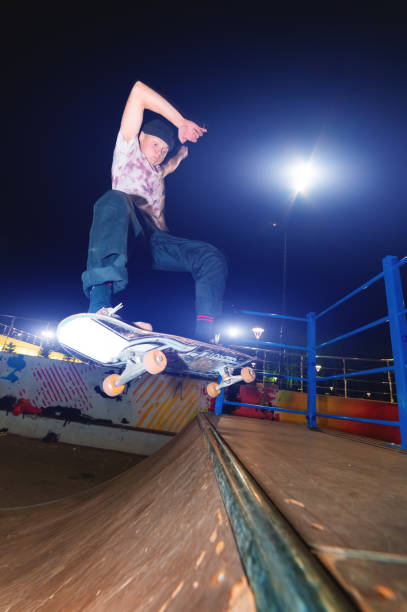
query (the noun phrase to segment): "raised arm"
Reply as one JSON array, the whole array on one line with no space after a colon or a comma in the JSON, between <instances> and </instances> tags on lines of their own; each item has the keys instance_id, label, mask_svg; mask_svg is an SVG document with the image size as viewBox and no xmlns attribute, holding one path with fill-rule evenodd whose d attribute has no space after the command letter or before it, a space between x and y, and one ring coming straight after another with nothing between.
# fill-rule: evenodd
<instances>
[{"instance_id":1,"label":"raised arm","mask_svg":"<svg viewBox=\"0 0 407 612\"><path fill-rule=\"evenodd\" d=\"M165 163L161 165L163 173L161 178L165 178L169 174L175 171L178 167L182 160L188 156L188 149L185 145L179 148L177 153L168 159Z\"/></svg>"},{"instance_id":2,"label":"raised arm","mask_svg":"<svg viewBox=\"0 0 407 612\"><path fill-rule=\"evenodd\" d=\"M125 140L129 141L138 135L143 119L143 114L145 109L149 110L161 115L178 128L178 134L179 140L183 143L187 141L196 142L207 130L186 119L168 102L159 94L143 83L138 80L133 87L130 94L122 117L121 130Z\"/></svg>"}]
</instances>

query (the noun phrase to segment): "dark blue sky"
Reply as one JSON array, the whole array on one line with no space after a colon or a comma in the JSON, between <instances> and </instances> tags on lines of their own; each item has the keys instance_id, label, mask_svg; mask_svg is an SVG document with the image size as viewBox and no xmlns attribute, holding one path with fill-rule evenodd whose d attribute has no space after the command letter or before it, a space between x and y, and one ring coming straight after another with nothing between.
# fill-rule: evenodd
<instances>
[{"instance_id":1,"label":"dark blue sky","mask_svg":"<svg viewBox=\"0 0 407 612\"><path fill-rule=\"evenodd\" d=\"M136 79L144 81L171 101L187 118L206 125L208 133L198 144L190 146L190 156L167 181L167 220L173 234L212 242L226 253L231 269L225 301L227 312L232 307L281 313L282 301L283 228L288 231L286 312L295 315L321 310L379 272L384 255L407 255L405 182L407 151L407 24L343 23L339 17L290 20L288 16L269 19L257 11L252 15L235 13L233 17L207 9L179 16L119 12L69 15L37 14L10 15L6 24L11 34L6 88L8 105L3 126L7 166L4 181L0 246L3 265L0 312L54 321L88 308L79 279L86 262L87 243L93 203L110 185L110 166L115 140L127 95ZM130 288L118 296L126 305L125 317L151 320L155 328L175 333L193 334L193 283L187 275L139 272L134 261L130 262ZM321 340L384 315L383 287L375 293L327 321ZM291 160L311 157L324 173L307 198L299 196L291 206L290 186L284 173ZM277 339L279 325L265 320L269 340ZM347 352L340 345L333 353Z\"/></svg>"}]
</instances>

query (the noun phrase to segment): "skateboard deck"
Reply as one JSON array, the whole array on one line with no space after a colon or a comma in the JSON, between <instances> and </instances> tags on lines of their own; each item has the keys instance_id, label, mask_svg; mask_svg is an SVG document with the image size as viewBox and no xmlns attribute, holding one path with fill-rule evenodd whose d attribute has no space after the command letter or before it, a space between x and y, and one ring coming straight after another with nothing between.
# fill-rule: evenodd
<instances>
[{"instance_id":1,"label":"skateboard deck","mask_svg":"<svg viewBox=\"0 0 407 612\"><path fill-rule=\"evenodd\" d=\"M208 394L212 397L216 397L222 388L240 381L250 382L256 378L251 363L254 357L228 348L178 336L143 330L119 319L90 313L71 315L59 323L57 330L58 341L68 352L80 358L84 358L103 366L113 366L120 369L122 373L109 375L102 384L106 395L115 396L122 393L127 383L145 373L156 374L163 372L180 375L185 374L212 379L222 377L221 381L210 383L207 387ZM239 374L233 374L235 369L240 369Z\"/></svg>"}]
</instances>

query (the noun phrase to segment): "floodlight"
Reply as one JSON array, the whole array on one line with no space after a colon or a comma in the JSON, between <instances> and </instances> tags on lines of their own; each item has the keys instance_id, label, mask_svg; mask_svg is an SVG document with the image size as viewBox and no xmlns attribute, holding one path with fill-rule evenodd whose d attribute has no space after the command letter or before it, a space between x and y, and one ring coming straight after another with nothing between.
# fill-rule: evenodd
<instances>
[{"instance_id":1,"label":"floodlight","mask_svg":"<svg viewBox=\"0 0 407 612\"><path fill-rule=\"evenodd\" d=\"M264 329L259 327L255 327L251 329L257 341L258 340L259 340L264 331Z\"/></svg>"},{"instance_id":2,"label":"floodlight","mask_svg":"<svg viewBox=\"0 0 407 612\"><path fill-rule=\"evenodd\" d=\"M303 193L309 189L315 180L316 176L316 170L311 161L307 163L303 162L298 164L293 167L291 172L292 176L293 188L296 194Z\"/></svg>"},{"instance_id":3,"label":"floodlight","mask_svg":"<svg viewBox=\"0 0 407 612\"><path fill-rule=\"evenodd\" d=\"M230 337L236 337L240 335L241 335L241 330L237 327L233 326L228 328L227 332Z\"/></svg>"}]
</instances>

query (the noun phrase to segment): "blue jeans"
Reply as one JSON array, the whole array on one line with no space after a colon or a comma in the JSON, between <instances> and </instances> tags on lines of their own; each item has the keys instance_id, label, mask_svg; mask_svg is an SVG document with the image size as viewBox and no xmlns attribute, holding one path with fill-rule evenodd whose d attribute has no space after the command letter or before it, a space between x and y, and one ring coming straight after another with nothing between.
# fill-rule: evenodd
<instances>
[{"instance_id":1,"label":"blue jeans","mask_svg":"<svg viewBox=\"0 0 407 612\"><path fill-rule=\"evenodd\" d=\"M82 275L83 289L88 298L92 286L108 282L112 283L114 293L123 290L128 283L127 262L127 249L129 225L137 239L136 244L141 248L141 240L149 240L140 235L143 231L130 196L116 190L109 190L95 203L93 220L90 233L87 268ZM149 239L152 258L152 267L157 270L190 272L195 282L195 306L197 315L202 313L216 317L222 313L222 303L227 273L227 264L224 256L217 248L205 242L180 238L157 229L153 231Z\"/></svg>"}]
</instances>

